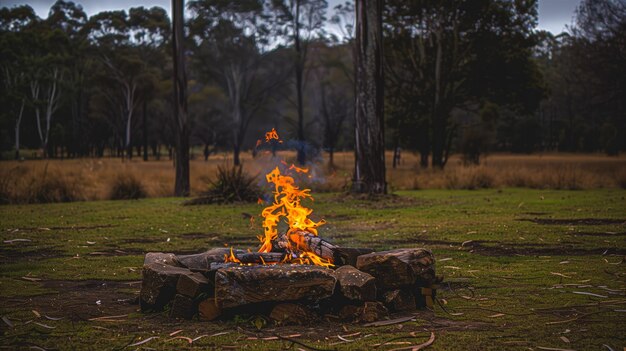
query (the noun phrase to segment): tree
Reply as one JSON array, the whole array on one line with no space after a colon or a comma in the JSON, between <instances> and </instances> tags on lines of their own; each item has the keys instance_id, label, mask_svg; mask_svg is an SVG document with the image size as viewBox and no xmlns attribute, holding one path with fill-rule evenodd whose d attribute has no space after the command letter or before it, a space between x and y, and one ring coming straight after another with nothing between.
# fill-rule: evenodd
<instances>
[{"instance_id":1,"label":"tree","mask_svg":"<svg viewBox=\"0 0 626 351\"><path fill-rule=\"evenodd\" d=\"M194 66L205 83L214 82L222 89L228 101L225 114L230 117L234 165L240 165L240 152L249 126L252 121L267 104L278 86L282 84L288 72L279 65L272 65L273 57L267 50L269 42L269 33L263 12L263 2L258 0L240 1L235 4L216 0L201 0L190 3L190 7L196 16L191 26L195 41L199 43L194 56Z\"/></svg>"},{"instance_id":2,"label":"tree","mask_svg":"<svg viewBox=\"0 0 626 351\"><path fill-rule=\"evenodd\" d=\"M184 40L184 0L172 0L172 8L173 28L172 32L174 99L174 120L176 143L176 158L175 163L176 171L174 192L176 196L189 196L190 192L189 165L189 129L187 103L187 78L185 66L185 53L183 44Z\"/></svg>"},{"instance_id":3,"label":"tree","mask_svg":"<svg viewBox=\"0 0 626 351\"><path fill-rule=\"evenodd\" d=\"M581 80L580 85L584 87L584 100L587 104L584 110L587 119L591 119L597 127L593 134L598 135L598 131L602 130L605 138L601 141L604 150L611 155L615 155L622 150L626 150L626 2L619 0L583 0L578 8L576 15L576 24L572 29L573 39L572 48L576 55L573 64L581 71L587 73L576 77Z\"/></svg>"},{"instance_id":4,"label":"tree","mask_svg":"<svg viewBox=\"0 0 626 351\"><path fill-rule=\"evenodd\" d=\"M27 103L27 90L28 86L27 82L25 60L28 48L23 44L29 34L26 30L38 19L30 6L19 6L9 9L4 7L0 11L0 48L2 48L0 66L2 67L3 87L5 90L2 95L5 100L3 104L12 115L14 131L15 159L20 159L20 131L25 107Z\"/></svg>"},{"instance_id":5,"label":"tree","mask_svg":"<svg viewBox=\"0 0 626 351\"><path fill-rule=\"evenodd\" d=\"M354 74L351 69L352 63L352 47L347 44L340 46L319 47L318 51L319 65L313 69L315 80L315 89L313 93L317 113L322 126L323 146L329 153L329 159L328 166L330 170L334 170L334 154L340 138L345 130L345 122L353 116L354 90Z\"/></svg>"},{"instance_id":6,"label":"tree","mask_svg":"<svg viewBox=\"0 0 626 351\"><path fill-rule=\"evenodd\" d=\"M299 164L304 165L307 159L305 143L306 143L305 128L304 103L303 91L305 83L304 76L309 46L315 35L322 33L325 19L325 11L328 5L326 0L271 0L271 6L274 16L274 22L277 34L282 36L286 39L286 43L293 45L293 64L295 76L296 105L297 111L297 140L299 141L297 151L297 159Z\"/></svg>"},{"instance_id":7,"label":"tree","mask_svg":"<svg viewBox=\"0 0 626 351\"><path fill-rule=\"evenodd\" d=\"M100 56L99 60L102 70L99 76L101 82L100 91L107 99L109 103L109 109L119 111L119 117L108 114L112 117L111 124L120 136L124 135L122 144L128 158L132 158L132 138L134 127L137 123L134 118L142 103L146 106L151 97L160 74L157 67L164 64L160 49L164 43L169 32L167 28L169 23L165 11L159 8L147 9L141 7L129 9L129 16L123 11L102 12L92 17L88 26L91 38L95 41ZM146 113L144 108L144 117Z\"/></svg>"},{"instance_id":8,"label":"tree","mask_svg":"<svg viewBox=\"0 0 626 351\"><path fill-rule=\"evenodd\" d=\"M352 191L359 193L384 194L388 191L385 176L384 131L384 82L383 61L382 22L383 0L356 0L356 37L355 82L356 89L355 96L355 167Z\"/></svg>"},{"instance_id":9,"label":"tree","mask_svg":"<svg viewBox=\"0 0 626 351\"><path fill-rule=\"evenodd\" d=\"M423 0L408 2L397 0L388 0L385 10L385 27L388 45L387 70L395 88L388 101L397 106L391 109L396 126L413 125L420 140L427 140L419 143L422 165L427 161L428 152L432 153L431 165L440 169L446 165L458 125L452 118L453 111L462 110L477 113L483 104L490 101L499 105L506 105L522 114L530 114L536 109L543 94L538 68L532 60L532 49L535 44L533 29L536 24L536 1L466 0Z\"/></svg>"}]
</instances>

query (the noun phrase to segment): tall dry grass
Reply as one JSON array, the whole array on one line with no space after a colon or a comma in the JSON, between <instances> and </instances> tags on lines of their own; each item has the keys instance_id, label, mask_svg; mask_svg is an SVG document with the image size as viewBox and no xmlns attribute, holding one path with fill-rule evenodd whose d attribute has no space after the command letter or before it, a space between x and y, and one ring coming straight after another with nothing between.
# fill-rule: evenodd
<instances>
[{"instance_id":1,"label":"tall dry grass","mask_svg":"<svg viewBox=\"0 0 626 351\"><path fill-rule=\"evenodd\" d=\"M416 155L404 151L400 165L394 170L391 166L392 153L387 154L388 182L393 190L424 189L470 189L512 187L556 189L626 188L626 157L609 157L593 154L559 154L525 155L494 154L484 159L480 166L464 166L459 157L452 157L444 170L420 169ZM161 197L173 195L174 178L175 174L172 162L167 160L145 162L141 160L123 161L119 159L104 158L100 159L39 160L21 162L13 161L0 161L0 203L28 203L107 199L111 197L113 186L121 179L133 177L136 181L133 186L143 189L147 197ZM303 186L310 187L316 192L345 190L349 187L354 161L352 152L343 152L335 154L335 168L330 171L322 158L311 166L311 172L301 179ZM207 190L207 179L215 179L218 166L229 165L233 162L230 154L218 154L209 158L208 162L199 159L191 161L191 182L192 194L196 195ZM242 154L245 171L253 175L260 175L259 180L282 160L293 161L295 157L294 153L284 152L273 158L264 155L253 159L250 154Z\"/></svg>"}]
</instances>

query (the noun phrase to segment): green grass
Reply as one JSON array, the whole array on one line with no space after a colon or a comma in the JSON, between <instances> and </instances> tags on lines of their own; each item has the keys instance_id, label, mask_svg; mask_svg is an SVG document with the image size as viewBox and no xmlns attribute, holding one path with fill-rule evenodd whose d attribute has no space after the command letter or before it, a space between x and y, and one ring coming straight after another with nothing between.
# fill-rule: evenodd
<instances>
[{"instance_id":1,"label":"green grass","mask_svg":"<svg viewBox=\"0 0 626 351\"><path fill-rule=\"evenodd\" d=\"M137 296L143 255L148 251L199 252L211 247L230 246L254 249L261 229L259 217L252 223L245 214L259 215L262 205L226 205L182 206L183 199L171 198L0 207L0 240L26 239L30 242L3 243L0 252L0 314L13 322L13 329L1 322L0 344L10 348L115 349L151 337L160 337L140 346L159 349L192 348L185 340L168 337L171 332L182 329L176 336L194 337L208 335L192 344L199 349L218 349L231 345L248 350L275 350L290 346L306 348L286 341L248 339L302 334L292 339L320 349L355 350L387 350L407 345L371 346L385 341L422 343L434 331L436 339L430 350L524 350L546 347L580 350L603 349L603 343L616 350L626 347L626 265L622 262L626 246L626 224L594 222L591 226L574 219L626 219L626 190L555 191L549 190L504 189L500 190L460 191L429 190L396 193L400 196L376 201L360 200L333 193L316 195L313 214L329 223L320 230L320 235L340 245L370 247L377 250L416 246L431 248L439 261L436 267L445 280L438 292L446 311L437 305L434 315L422 312L414 322L375 328L324 322L307 327L266 327L258 331L249 320L210 322L170 320L161 314L138 314L136 306L123 301ZM572 219L571 223L545 225L519 219ZM124 315L115 322L89 321L89 317ZM356 341L345 344L336 335L361 334L345 338ZM592 293L608 297L595 297L574 292ZM63 320L47 320L45 315Z\"/></svg>"}]
</instances>

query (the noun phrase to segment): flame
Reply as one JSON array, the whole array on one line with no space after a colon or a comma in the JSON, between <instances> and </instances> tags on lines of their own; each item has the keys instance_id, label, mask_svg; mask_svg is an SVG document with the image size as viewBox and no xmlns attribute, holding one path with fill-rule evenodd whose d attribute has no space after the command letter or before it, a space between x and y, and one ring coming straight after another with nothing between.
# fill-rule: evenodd
<instances>
[{"instance_id":1,"label":"flame","mask_svg":"<svg viewBox=\"0 0 626 351\"><path fill-rule=\"evenodd\" d=\"M272 130L268 132L266 132L265 137L266 142L270 142L273 139L280 141L280 139L274 127Z\"/></svg>"},{"instance_id":2,"label":"flame","mask_svg":"<svg viewBox=\"0 0 626 351\"><path fill-rule=\"evenodd\" d=\"M305 232L317 236L317 228L325 224L325 220L314 221L309 218L313 210L303 206L302 201L308 199L313 200L309 189L301 189L296 185L293 177L280 171L279 167L275 167L266 177L267 182L274 185L274 201L262 210L264 234L258 237L261 243L258 252L264 253L271 252L279 236L278 226L281 221L285 221L289 228L279 242L287 247L280 247L288 253L281 263L294 263L316 265L327 267L333 266L332 260L321 257L310 250L304 241L304 237L301 232ZM287 171L294 171L298 173L308 173L310 169L298 167L294 165L289 166L285 161L281 160ZM265 133L266 143L275 140L282 143L274 127L270 132ZM226 262L241 262L236 258L231 248L231 255L224 258ZM258 204L266 202L259 198ZM261 258L263 265L267 263Z\"/></svg>"},{"instance_id":3,"label":"flame","mask_svg":"<svg viewBox=\"0 0 626 351\"><path fill-rule=\"evenodd\" d=\"M230 255L226 254L224 256L224 261L227 262L232 262L242 264L242 263L234 254L232 246L230 250Z\"/></svg>"},{"instance_id":4,"label":"flame","mask_svg":"<svg viewBox=\"0 0 626 351\"><path fill-rule=\"evenodd\" d=\"M298 173L308 173L309 170L306 168L302 168L298 167L293 164L289 167L289 170L293 170L297 172Z\"/></svg>"}]
</instances>

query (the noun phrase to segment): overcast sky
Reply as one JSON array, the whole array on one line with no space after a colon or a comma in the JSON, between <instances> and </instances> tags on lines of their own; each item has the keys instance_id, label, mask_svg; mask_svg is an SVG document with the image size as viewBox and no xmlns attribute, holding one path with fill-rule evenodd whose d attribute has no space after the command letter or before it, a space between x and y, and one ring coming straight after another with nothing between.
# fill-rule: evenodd
<instances>
[{"instance_id":1,"label":"overcast sky","mask_svg":"<svg viewBox=\"0 0 626 351\"><path fill-rule=\"evenodd\" d=\"M539 0L539 29L547 30L555 34L562 32L566 25L571 25L575 9L581 0ZM79 0L74 2L81 4L88 15L92 15L101 11L107 10L126 9L132 7L143 6L147 7L158 6L165 8L169 11L171 4L171 0ZM28 1L20 0L0 0L0 5L9 7L19 4L27 4L34 8L38 16L42 17L46 17L51 6L56 0L32 0ZM343 0L329 0L329 8L333 8L338 3L343 3Z\"/></svg>"}]
</instances>

